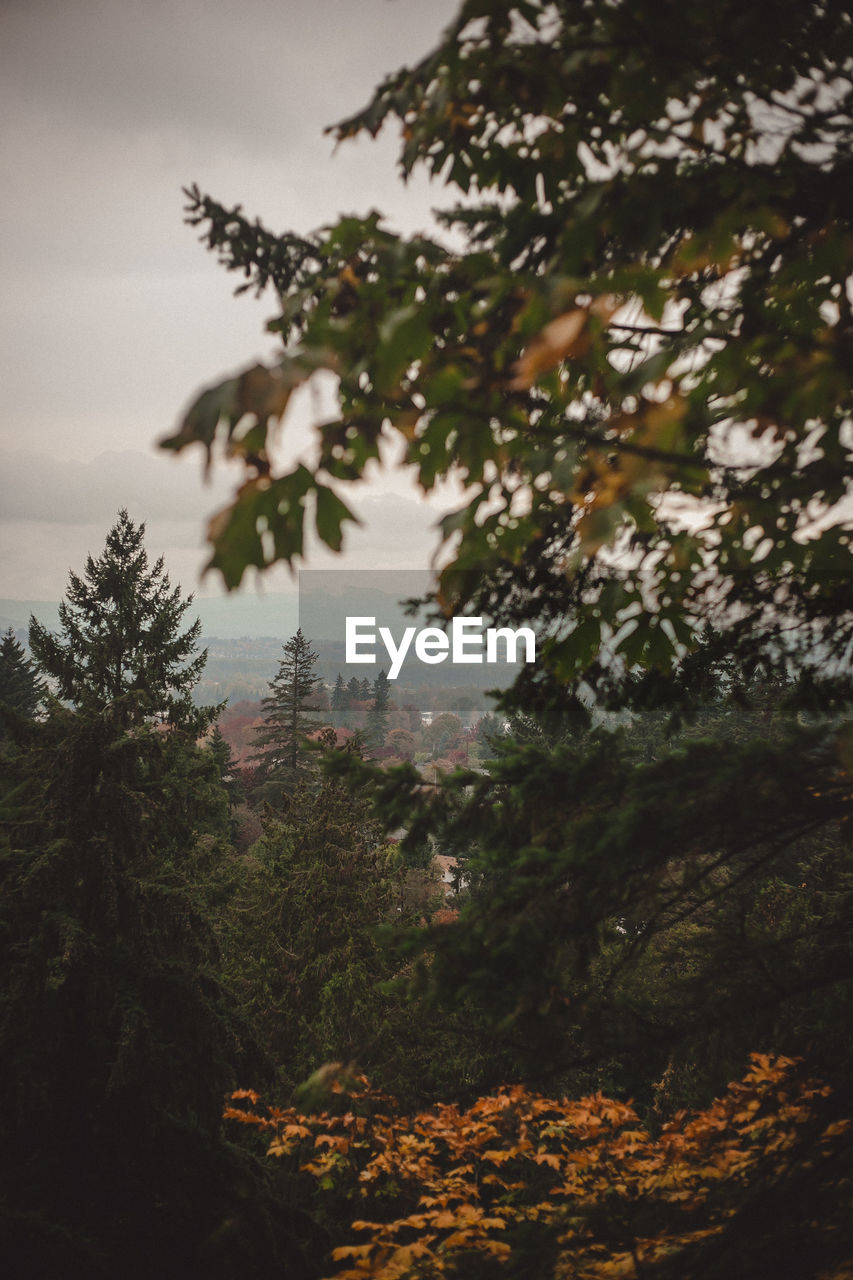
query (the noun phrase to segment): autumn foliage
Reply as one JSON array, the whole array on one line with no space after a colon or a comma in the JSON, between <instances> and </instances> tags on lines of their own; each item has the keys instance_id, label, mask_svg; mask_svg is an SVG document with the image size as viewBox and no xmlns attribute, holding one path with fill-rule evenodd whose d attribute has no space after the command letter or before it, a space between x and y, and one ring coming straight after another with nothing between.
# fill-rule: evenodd
<instances>
[{"instance_id":1,"label":"autumn foliage","mask_svg":"<svg viewBox=\"0 0 853 1280\"><path fill-rule=\"evenodd\" d=\"M294 1108L257 1111L258 1095L249 1089L235 1092L225 1117L260 1129L268 1139L268 1154L289 1162L338 1204L350 1201L352 1239L332 1249L333 1280L401 1280L406 1277L543 1275L590 1280L621 1277L719 1275L734 1247L745 1275L741 1231L753 1251L757 1243L756 1223L769 1196L778 1209L788 1198L809 1216L804 1186L830 1188L837 1179L839 1155L847 1144L850 1122L830 1112L830 1089L809 1079L794 1060L755 1054L744 1078L698 1115L680 1112L655 1136L630 1106L598 1094L576 1101L549 1099L518 1085L477 1100L467 1111L450 1104L414 1115L400 1114L392 1099L340 1068L327 1068L327 1109L308 1115ZM844 1276L833 1195L823 1190L821 1222L797 1220L798 1246L823 1263L809 1274ZM775 1224L774 1235L785 1241L785 1221Z\"/></svg>"}]
</instances>

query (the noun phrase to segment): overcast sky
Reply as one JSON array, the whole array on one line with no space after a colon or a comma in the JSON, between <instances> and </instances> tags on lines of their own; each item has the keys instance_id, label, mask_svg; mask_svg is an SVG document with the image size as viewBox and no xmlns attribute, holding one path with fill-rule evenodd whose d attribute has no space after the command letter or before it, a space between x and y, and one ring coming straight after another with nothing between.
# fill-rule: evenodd
<instances>
[{"instance_id":1,"label":"overcast sky","mask_svg":"<svg viewBox=\"0 0 853 1280\"><path fill-rule=\"evenodd\" d=\"M154 448L199 388L274 350L262 327L275 310L274 298L232 297L235 279L218 267L183 220L181 187L193 182L224 203L238 203L273 229L309 231L347 213L380 209L401 230L423 229L442 195L423 178L404 187L396 172L394 134L334 147L322 128L364 105L381 77L428 52L457 8L453 0L155 0L0 0L0 189L3 193L0 265L0 598L59 599L71 568L80 569L87 552L99 553L119 506L147 524L149 551L164 554L173 580L204 595L219 591L212 575L199 584L205 518L228 498L231 477L221 473L203 487L198 456L173 460ZM366 526L351 539L351 564L395 568L425 564L436 540L430 528L438 515L399 483L385 482L365 490L360 509ZM291 438L298 443L312 412L307 401ZM289 577L279 572L265 589L286 588Z\"/></svg>"}]
</instances>

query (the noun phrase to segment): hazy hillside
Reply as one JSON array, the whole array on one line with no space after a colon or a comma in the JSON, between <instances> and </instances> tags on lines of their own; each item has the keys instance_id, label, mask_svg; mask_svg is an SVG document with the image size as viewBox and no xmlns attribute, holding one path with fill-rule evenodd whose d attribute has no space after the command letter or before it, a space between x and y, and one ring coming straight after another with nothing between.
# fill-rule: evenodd
<instances>
[{"instance_id":1,"label":"hazy hillside","mask_svg":"<svg viewBox=\"0 0 853 1280\"><path fill-rule=\"evenodd\" d=\"M298 627L298 597L295 591L291 593L252 594L244 592L221 597L204 597L194 599L187 618L201 618L204 636L237 639L243 637L281 637L281 643ZM58 602L0 599L0 629L5 630L10 626L24 639L28 626L31 613L45 626L51 629L58 627Z\"/></svg>"}]
</instances>

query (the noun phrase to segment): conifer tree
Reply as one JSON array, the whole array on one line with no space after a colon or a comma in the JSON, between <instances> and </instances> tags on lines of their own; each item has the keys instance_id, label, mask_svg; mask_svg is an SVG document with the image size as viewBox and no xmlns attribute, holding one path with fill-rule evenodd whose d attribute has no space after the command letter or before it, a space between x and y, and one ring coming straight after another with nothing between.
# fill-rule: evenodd
<instances>
[{"instance_id":1,"label":"conifer tree","mask_svg":"<svg viewBox=\"0 0 853 1280\"><path fill-rule=\"evenodd\" d=\"M16 638L10 626L0 641L0 712L9 711L28 720L34 717L44 693L44 683L35 673L32 661L26 657L25 651ZM0 742L7 738L7 728L0 717Z\"/></svg>"},{"instance_id":2,"label":"conifer tree","mask_svg":"<svg viewBox=\"0 0 853 1280\"><path fill-rule=\"evenodd\" d=\"M385 744L388 726L389 681L382 669L373 684L373 703L368 713L366 727L366 736L369 747L375 751L381 749Z\"/></svg>"},{"instance_id":3,"label":"conifer tree","mask_svg":"<svg viewBox=\"0 0 853 1280\"><path fill-rule=\"evenodd\" d=\"M172 587L161 556L151 568L143 543L145 524L135 525L123 508L106 539L104 552L98 559L88 556L83 577L71 571L66 599L59 606L61 633L57 637L31 616L30 623L30 647L41 669L55 680L59 696L82 711L97 712L114 703L123 723L139 723L154 716L196 731L213 718L213 710L193 708L190 695L206 663L206 652L196 653L201 624L197 620L181 634L181 621L193 598L182 599L180 587Z\"/></svg>"},{"instance_id":4,"label":"conifer tree","mask_svg":"<svg viewBox=\"0 0 853 1280\"><path fill-rule=\"evenodd\" d=\"M224 736L220 727L217 723L213 729L207 745L211 755L216 763L219 779L228 799L229 808L232 808L244 798L244 789L238 773L237 766L233 758L230 745Z\"/></svg>"},{"instance_id":5,"label":"conifer tree","mask_svg":"<svg viewBox=\"0 0 853 1280\"><path fill-rule=\"evenodd\" d=\"M354 676L347 682L346 691L349 699L350 705L354 702L362 699L361 682Z\"/></svg>"},{"instance_id":6,"label":"conifer tree","mask_svg":"<svg viewBox=\"0 0 853 1280\"><path fill-rule=\"evenodd\" d=\"M267 783L291 785L307 774L310 768L304 744L305 735L319 724L317 718L311 714L311 700L320 679L313 673L317 657L301 629L285 643L277 675L270 684L270 692L263 700L264 722L255 739L257 751L255 758Z\"/></svg>"},{"instance_id":7,"label":"conifer tree","mask_svg":"<svg viewBox=\"0 0 853 1280\"><path fill-rule=\"evenodd\" d=\"M331 708L333 723L336 727L344 723L346 719L346 713L349 707L350 699L340 671L336 680L331 699Z\"/></svg>"},{"instance_id":8,"label":"conifer tree","mask_svg":"<svg viewBox=\"0 0 853 1280\"><path fill-rule=\"evenodd\" d=\"M217 1137L222 1093L244 1070L244 1036L233 1003L221 982L212 914L196 877L204 854L227 830L227 807L214 760L179 732L159 733L153 725L136 725L129 734L111 705L97 712L74 712L54 702L47 720L31 725L21 749L0 759L0 1086L8 1105L0 1119L0 1253L10 1275L143 1277L154 1272L192 1275L200 1247L232 1212L231 1159Z\"/></svg>"}]
</instances>

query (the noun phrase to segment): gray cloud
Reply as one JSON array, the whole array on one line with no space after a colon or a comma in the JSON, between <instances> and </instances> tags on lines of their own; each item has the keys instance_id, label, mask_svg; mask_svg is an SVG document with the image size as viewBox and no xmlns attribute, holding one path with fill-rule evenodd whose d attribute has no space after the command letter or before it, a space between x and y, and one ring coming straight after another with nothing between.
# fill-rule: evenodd
<instances>
[{"instance_id":1,"label":"gray cloud","mask_svg":"<svg viewBox=\"0 0 853 1280\"><path fill-rule=\"evenodd\" d=\"M334 155L322 127L360 107L383 76L426 52L456 9L456 0L285 0L79 0L5 0L0 8L1 110L0 177L4 192L4 229L0 251L0 597L55 598L89 551L97 553L120 505L149 525L149 548L165 551L173 576L195 587L203 560L202 535L207 516L226 500L233 477L217 475L213 490L201 486L199 458L176 462L153 451L198 388L273 350L262 326L275 307L273 301L231 297L234 283L197 244L195 231L182 225L181 186L195 180L225 203L239 201L275 229L311 229L349 211L385 210L402 228L424 227L437 194L422 180L403 188L395 173L395 142L391 137L345 145ZM386 564L423 563L434 545L432 510L412 496L369 494L362 503L367 525L350 539L353 556L386 557ZM289 426L286 447L304 442L305 423ZM282 572L269 585L290 583Z\"/></svg>"},{"instance_id":2,"label":"gray cloud","mask_svg":"<svg viewBox=\"0 0 853 1280\"><path fill-rule=\"evenodd\" d=\"M207 0L77 0L71 5L62 0L5 0L1 30L6 54L5 92L36 107L60 126L70 115L98 130L114 130L125 136L154 131L212 136L267 154L275 142L283 149L303 137L305 120L326 124L364 104L373 86L387 73L425 53L456 6L448 0L435 0L429 7L407 0L314 0L283 4L280 0L242 0L241 5Z\"/></svg>"},{"instance_id":3,"label":"gray cloud","mask_svg":"<svg viewBox=\"0 0 853 1280\"><path fill-rule=\"evenodd\" d=\"M65 591L69 570L80 571L88 554L99 555L119 509L125 507L136 522L146 523L146 544L152 556L163 554L174 581L205 596L222 592L218 574L200 575L209 554L203 535L210 515L231 500L235 476L226 469L215 472L210 486L201 483L198 458L174 459L147 453L108 451L89 461L63 461L41 454L0 451L0 595L9 599L58 599ZM426 565L438 544L435 523L442 506L423 502L416 494L387 490L373 493L366 489L350 504L362 524L345 526L344 555L335 555L309 536L305 565L314 568L411 568ZM259 579L249 574L246 589L291 590L294 580L289 570L281 567Z\"/></svg>"},{"instance_id":4,"label":"gray cloud","mask_svg":"<svg viewBox=\"0 0 853 1280\"><path fill-rule=\"evenodd\" d=\"M177 462L151 453L107 451L88 461L62 461L46 455L20 452L0 452L0 506L5 520L19 519L50 524L99 524L108 528L118 509L123 507L145 519L197 522L227 498L228 487L224 473L215 477L214 486L202 486L197 464Z\"/></svg>"}]
</instances>

